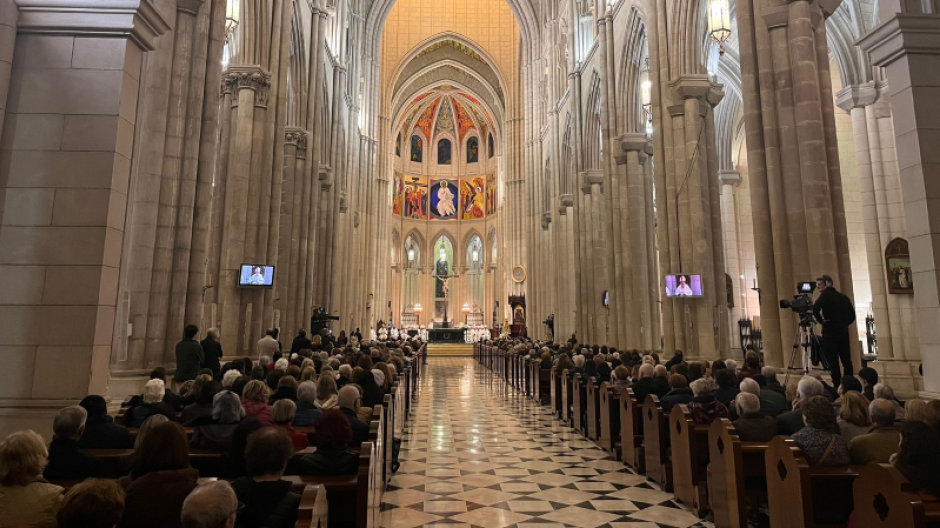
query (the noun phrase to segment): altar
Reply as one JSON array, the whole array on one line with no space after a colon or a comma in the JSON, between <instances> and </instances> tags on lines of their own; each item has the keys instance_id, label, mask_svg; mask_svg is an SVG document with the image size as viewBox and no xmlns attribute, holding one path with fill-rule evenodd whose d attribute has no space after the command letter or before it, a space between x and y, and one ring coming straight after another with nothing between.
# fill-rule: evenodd
<instances>
[{"instance_id":1,"label":"altar","mask_svg":"<svg viewBox=\"0 0 940 528\"><path fill-rule=\"evenodd\" d=\"M466 328L430 328L427 330L429 343L465 343L465 338Z\"/></svg>"}]
</instances>

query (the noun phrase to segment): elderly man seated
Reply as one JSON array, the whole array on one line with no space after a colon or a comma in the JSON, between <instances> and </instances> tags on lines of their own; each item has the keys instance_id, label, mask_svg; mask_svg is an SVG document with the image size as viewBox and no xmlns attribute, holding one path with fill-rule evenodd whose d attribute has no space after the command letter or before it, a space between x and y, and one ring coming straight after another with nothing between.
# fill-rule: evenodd
<instances>
[{"instance_id":1,"label":"elderly man seated","mask_svg":"<svg viewBox=\"0 0 940 528\"><path fill-rule=\"evenodd\" d=\"M895 413L893 402L881 398L877 398L869 404L869 412L874 426L869 433L857 436L850 441L849 448L852 464L863 465L873 463L888 463L891 456L898 452L901 435L900 431L894 427Z\"/></svg>"},{"instance_id":2,"label":"elderly man seated","mask_svg":"<svg viewBox=\"0 0 940 528\"><path fill-rule=\"evenodd\" d=\"M736 431L742 441L762 442L771 440L777 434L777 427L775 418L761 414L761 403L757 396L749 392L740 392L734 402L738 419L733 422ZM751 378L744 381L753 381Z\"/></svg>"},{"instance_id":3,"label":"elderly man seated","mask_svg":"<svg viewBox=\"0 0 940 528\"><path fill-rule=\"evenodd\" d=\"M820 381L808 376L804 376L799 382L797 388L797 397L793 402L793 410L782 414L777 417L778 434L786 436L791 436L802 429L804 426L803 413L800 409L801 403L814 396L823 396L825 391L824 387Z\"/></svg>"},{"instance_id":4,"label":"elderly man seated","mask_svg":"<svg viewBox=\"0 0 940 528\"><path fill-rule=\"evenodd\" d=\"M79 442L84 431L87 414L84 408L77 406L69 406L59 411L54 420L53 428L54 438L49 447L48 465L44 468L44 477L49 481L80 480L98 476L100 471L100 463L98 459L81 448Z\"/></svg>"},{"instance_id":5,"label":"elderly man seated","mask_svg":"<svg viewBox=\"0 0 940 528\"><path fill-rule=\"evenodd\" d=\"M184 501L181 514L182 528L234 528L239 505L236 495L229 483L224 481L214 481L200 485L194 489Z\"/></svg>"}]
</instances>

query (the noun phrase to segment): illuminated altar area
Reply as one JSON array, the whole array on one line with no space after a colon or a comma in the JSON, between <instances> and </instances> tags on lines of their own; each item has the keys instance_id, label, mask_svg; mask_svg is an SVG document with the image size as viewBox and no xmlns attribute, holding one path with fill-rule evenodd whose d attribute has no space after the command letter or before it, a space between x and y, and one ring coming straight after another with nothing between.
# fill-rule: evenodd
<instances>
[{"instance_id":1,"label":"illuminated altar area","mask_svg":"<svg viewBox=\"0 0 940 528\"><path fill-rule=\"evenodd\" d=\"M392 192L392 261L390 281L393 293L388 315L395 324L408 327L453 328L466 325L479 328L501 323L505 306L497 307L504 287L497 278L500 228L501 164L499 130L493 115L501 115L478 95L465 87L443 83L412 97L401 109L396 120L393 161ZM457 49L453 43L442 46Z\"/></svg>"}]
</instances>

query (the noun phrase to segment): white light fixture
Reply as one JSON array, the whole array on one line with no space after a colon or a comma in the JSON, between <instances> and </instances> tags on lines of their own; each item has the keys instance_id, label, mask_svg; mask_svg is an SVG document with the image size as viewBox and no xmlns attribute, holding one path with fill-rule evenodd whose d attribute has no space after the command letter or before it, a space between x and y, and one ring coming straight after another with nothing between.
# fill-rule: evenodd
<instances>
[{"instance_id":1,"label":"white light fixture","mask_svg":"<svg viewBox=\"0 0 940 528\"><path fill-rule=\"evenodd\" d=\"M728 0L709 0L708 11L708 24L710 37L719 44L719 54L723 56L724 50L724 42L727 41L731 34L731 26L730 9Z\"/></svg>"},{"instance_id":2,"label":"white light fixture","mask_svg":"<svg viewBox=\"0 0 940 528\"><path fill-rule=\"evenodd\" d=\"M472 252L472 259L475 263L476 262L479 260L479 254L478 250L474 249Z\"/></svg>"},{"instance_id":3,"label":"white light fixture","mask_svg":"<svg viewBox=\"0 0 940 528\"><path fill-rule=\"evenodd\" d=\"M446 260L446 251L443 247L441 248L440 249L440 260Z\"/></svg>"},{"instance_id":4,"label":"white light fixture","mask_svg":"<svg viewBox=\"0 0 940 528\"><path fill-rule=\"evenodd\" d=\"M414 249L409 249L407 253L409 262L410 261L414 261L415 259L415 253Z\"/></svg>"},{"instance_id":5,"label":"white light fixture","mask_svg":"<svg viewBox=\"0 0 940 528\"><path fill-rule=\"evenodd\" d=\"M231 36L239 25L240 13L240 0L226 0L225 36L227 42Z\"/></svg>"}]
</instances>

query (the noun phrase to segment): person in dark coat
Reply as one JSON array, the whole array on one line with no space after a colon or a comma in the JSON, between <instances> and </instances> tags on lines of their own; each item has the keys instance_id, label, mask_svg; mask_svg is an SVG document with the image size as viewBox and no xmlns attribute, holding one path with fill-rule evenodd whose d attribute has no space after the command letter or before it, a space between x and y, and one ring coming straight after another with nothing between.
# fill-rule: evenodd
<instances>
[{"instance_id":1,"label":"person in dark coat","mask_svg":"<svg viewBox=\"0 0 940 528\"><path fill-rule=\"evenodd\" d=\"M350 445L357 446L363 442L367 441L370 430L370 426L358 418L358 413L361 403L361 397L357 388L351 385L348 385L339 391L337 398L339 408L349 421L352 431L352 439ZM320 421L324 418L321 414Z\"/></svg>"},{"instance_id":2,"label":"person in dark coat","mask_svg":"<svg viewBox=\"0 0 940 528\"><path fill-rule=\"evenodd\" d=\"M205 383L201 386L194 403L184 408L181 415L181 422L184 427L191 427L199 419L205 417L211 417L213 410L213 403L215 395L221 391L221 385L217 382L214 381Z\"/></svg>"},{"instance_id":3,"label":"person in dark coat","mask_svg":"<svg viewBox=\"0 0 940 528\"><path fill-rule=\"evenodd\" d=\"M198 419L193 423L194 431L191 442L192 447L208 449L220 449L225 450L231 448L234 433L240 421L246 415L241 403L236 394L226 391L217 394L214 398L212 414Z\"/></svg>"},{"instance_id":4,"label":"person in dark coat","mask_svg":"<svg viewBox=\"0 0 940 528\"><path fill-rule=\"evenodd\" d=\"M365 370L359 375L358 384L362 390L362 395L361 404L368 408L374 408L374 406L383 404L385 394L381 387L376 383L374 373L370 370Z\"/></svg>"},{"instance_id":5,"label":"person in dark coat","mask_svg":"<svg viewBox=\"0 0 940 528\"><path fill-rule=\"evenodd\" d=\"M823 385L817 380L808 376L804 376L799 382L797 386L797 397L793 402L793 411L780 414L777 418L778 431L778 435L791 436L801 430L805 425L803 418L803 411L799 408L803 402L814 396L823 396L824 390Z\"/></svg>"},{"instance_id":6,"label":"person in dark coat","mask_svg":"<svg viewBox=\"0 0 940 528\"><path fill-rule=\"evenodd\" d=\"M220 335L218 328L210 328L207 332L207 337L200 342L204 354L204 358L201 364L201 368L207 368L213 371L214 377L218 378L221 368L221 358L224 356L221 344L219 341Z\"/></svg>"},{"instance_id":7,"label":"person in dark coat","mask_svg":"<svg viewBox=\"0 0 940 528\"><path fill-rule=\"evenodd\" d=\"M176 420L176 411L170 406L163 401L165 390L164 382L159 379L152 379L145 384L144 392L141 396L139 405L135 406L127 412L127 425L132 428L139 428L148 417L155 414L161 414L165 415L172 420Z\"/></svg>"},{"instance_id":8,"label":"person in dark coat","mask_svg":"<svg viewBox=\"0 0 940 528\"><path fill-rule=\"evenodd\" d=\"M184 338L175 346L176 366L176 371L174 375L174 382L180 384L195 379L205 359L203 349L199 342L194 339L198 332L198 327L194 325L187 325L184 330Z\"/></svg>"},{"instance_id":9,"label":"person in dark coat","mask_svg":"<svg viewBox=\"0 0 940 528\"><path fill-rule=\"evenodd\" d=\"M734 373L727 369L722 369L717 371L714 375L715 380L718 387L714 394L714 398L730 409L734 400L740 391L735 385L735 378Z\"/></svg>"},{"instance_id":10,"label":"person in dark coat","mask_svg":"<svg viewBox=\"0 0 940 528\"><path fill-rule=\"evenodd\" d=\"M760 411L760 399L752 393L740 393L735 400L736 414L740 417L733 422L735 430L742 441L755 442L763 442L770 441L777 433L777 425L774 417L762 415Z\"/></svg>"},{"instance_id":11,"label":"person in dark coat","mask_svg":"<svg viewBox=\"0 0 940 528\"><path fill-rule=\"evenodd\" d=\"M296 337L293 339L290 351L291 354L297 353L304 349L310 349L312 344L311 340L307 336L306 330L301 329Z\"/></svg>"},{"instance_id":12,"label":"person in dark coat","mask_svg":"<svg viewBox=\"0 0 940 528\"><path fill-rule=\"evenodd\" d=\"M89 395L81 401L80 406L85 409L88 414L84 431L79 442L80 447L84 449L133 449L135 440L126 427L114 423L113 417L107 415L107 404L103 397L96 395Z\"/></svg>"},{"instance_id":13,"label":"person in dark coat","mask_svg":"<svg viewBox=\"0 0 940 528\"><path fill-rule=\"evenodd\" d=\"M298 401L293 426L296 427L315 427L319 421L322 411L313 404L316 398L316 384L312 381L307 381L300 384L297 390L297 397Z\"/></svg>"},{"instance_id":14,"label":"person in dark coat","mask_svg":"<svg viewBox=\"0 0 940 528\"><path fill-rule=\"evenodd\" d=\"M318 476L353 475L358 472L359 458L357 454L348 452L347 447L352 441L353 433L349 421L345 419L342 412L335 409L331 409L324 412L317 427L317 449L315 453L304 456L301 462L303 474Z\"/></svg>"},{"instance_id":15,"label":"person in dark coat","mask_svg":"<svg viewBox=\"0 0 940 528\"><path fill-rule=\"evenodd\" d=\"M692 390L688 386L688 382L686 378L680 374L671 374L669 377L669 382L671 389L669 393L662 397L661 402L662 409L664 413L668 413L672 411L673 407L680 404L686 404L692 401L694 397Z\"/></svg>"},{"instance_id":16,"label":"person in dark coat","mask_svg":"<svg viewBox=\"0 0 940 528\"><path fill-rule=\"evenodd\" d=\"M229 478L237 478L247 475L245 456L248 439L252 433L265 427L257 418L249 417L242 420L237 426L232 436L232 441L231 448L222 455L220 464L221 476Z\"/></svg>"},{"instance_id":17,"label":"person in dark coat","mask_svg":"<svg viewBox=\"0 0 940 528\"><path fill-rule=\"evenodd\" d=\"M828 363L831 376L834 386L839 386L843 372L848 375L854 374L854 370L851 357L849 328L856 320L855 309L850 299L844 294L836 290L833 284L833 279L827 275L822 275L816 279L817 289L820 293L813 306L813 316L822 326L822 348Z\"/></svg>"},{"instance_id":18,"label":"person in dark coat","mask_svg":"<svg viewBox=\"0 0 940 528\"><path fill-rule=\"evenodd\" d=\"M184 500L197 487L199 472L191 467L187 437L181 425L175 422L164 422L152 428L132 457L132 468L130 474L119 480L126 493L124 514L118 528L182 528L181 513Z\"/></svg>"},{"instance_id":19,"label":"person in dark coat","mask_svg":"<svg viewBox=\"0 0 940 528\"><path fill-rule=\"evenodd\" d=\"M293 528L297 521L301 495L292 491L291 481L281 480L294 449L289 435L281 429L268 427L254 432L249 436L245 453L247 475L232 482L232 486L240 503L244 504L244 509L237 515L235 528L252 528L256 527L275 528Z\"/></svg>"},{"instance_id":20,"label":"person in dark coat","mask_svg":"<svg viewBox=\"0 0 940 528\"><path fill-rule=\"evenodd\" d=\"M632 388L638 403L642 405L645 401L648 395L653 394L660 398L664 397L668 392L668 386L662 387L653 376L654 369L652 365L645 364L640 367L637 379L633 381Z\"/></svg>"},{"instance_id":21,"label":"person in dark coat","mask_svg":"<svg viewBox=\"0 0 940 528\"><path fill-rule=\"evenodd\" d=\"M52 481L79 480L98 476L100 472L100 462L97 458L83 450L80 446L79 440L83 434L87 417L87 411L79 406L70 406L60 410L53 421L54 438L49 447L48 462L43 472L44 479Z\"/></svg>"}]
</instances>

